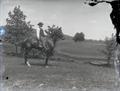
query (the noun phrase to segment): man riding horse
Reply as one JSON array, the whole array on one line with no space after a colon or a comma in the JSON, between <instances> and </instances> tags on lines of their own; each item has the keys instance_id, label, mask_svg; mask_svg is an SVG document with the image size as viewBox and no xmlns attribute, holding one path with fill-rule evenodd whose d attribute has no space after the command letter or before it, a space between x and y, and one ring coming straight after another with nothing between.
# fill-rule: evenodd
<instances>
[{"instance_id":1,"label":"man riding horse","mask_svg":"<svg viewBox=\"0 0 120 91\"><path fill-rule=\"evenodd\" d=\"M30 65L30 64L28 60L28 56L29 52L33 49L39 49L37 50L42 51L44 49L43 42L41 38L43 35L40 34L39 37L39 38L31 36L32 37L26 38L23 42L22 40L21 47L22 52L23 50L23 54L25 61L25 65L26 63L29 67ZM43 25L44 24L40 22L38 25L40 29L40 31L41 33L41 29L43 31L42 29Z\"/></svg>"}]
</instances>

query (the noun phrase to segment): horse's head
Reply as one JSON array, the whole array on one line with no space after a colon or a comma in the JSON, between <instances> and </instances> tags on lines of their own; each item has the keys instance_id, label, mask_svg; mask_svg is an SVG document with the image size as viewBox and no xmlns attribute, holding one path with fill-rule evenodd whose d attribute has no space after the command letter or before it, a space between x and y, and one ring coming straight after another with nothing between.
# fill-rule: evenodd
<instances>
[{"instance_id":1,"label":"horse's head","mask_svg":"<svg viewBox=\"0 0 120 91\"><path fill-rule=\"evenodd\" d=\"M58 28L59 32L59 37L58 35L59 39L64 40L65 40L64 33L62 32L62 28L60 28L62 27Z\"/></svg>"}]
</instances>

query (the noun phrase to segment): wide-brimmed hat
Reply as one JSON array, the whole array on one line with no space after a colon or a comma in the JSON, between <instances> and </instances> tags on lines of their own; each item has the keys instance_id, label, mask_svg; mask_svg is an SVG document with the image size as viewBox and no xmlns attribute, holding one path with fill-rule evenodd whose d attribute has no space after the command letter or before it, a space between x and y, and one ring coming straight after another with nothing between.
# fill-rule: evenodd
<instances>
[{"instance_id":1,"label":"wide-brimmed hat","mask_svg":"<svg viewBox=\"0 0 120 91\"><path fill-rule=\"evenodd\" d=\"M43 25L45 25L41 22L38 23L39 26Z\"/></svg>"}]
</instances>

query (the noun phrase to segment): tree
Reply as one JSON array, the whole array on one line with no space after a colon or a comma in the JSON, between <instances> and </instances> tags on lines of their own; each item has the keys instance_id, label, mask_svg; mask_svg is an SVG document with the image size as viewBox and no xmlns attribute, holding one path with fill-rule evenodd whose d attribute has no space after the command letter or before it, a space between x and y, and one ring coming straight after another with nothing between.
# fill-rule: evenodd
<instances>
[{"instance_id":1,"label":"tree","mask_svg":"<svg viewBox=\"0 0 120 91\"><path fill-rule=\"evenodd\" d=\"M11 10L8 14L9 17L6 19L7 24L5 25L6 33L6 37L5 38L11 43L15 45L16 53L17 55L18 53L18 46L19 42L23 40L27 37L30 37L33 33L33 32L36 30L31 27L34 26L29 23L31 22L26 22L26 14L25 16L22 10L21 12L20 6L16 7L15 7L12 13Z\"/></svg>"},{"instance_id":2,"label":"tree","mask_svg":"<svg viewBox=\"0 0 120 91\"><path fill-rule=\"evenodd\" d=\"M55 47L56 43L57 42L62 39L62 40L66 39L64 37L63 31L62 33L62 28L57 26L57 28L54 24L52 27L48 26L48 30L45 30L46 34L47 34L47 38L48 36L52 41Z\"/></svg>"},{"instance_id":3,"label":"tree","mask_svg":"<svg viewBox=\"0 0 120 91\"><path fill-rule=\"evenodd\" d=\"M80 41L78 42L83 41L85 40L85 36L83 32L79 33L76 33L74 37L73 38L74 41L76 42Z\"/></svg>"},{"instance_id":4,"label":"tree","mask_svg":"<svg viewBox=\"0 0 120 91\"><path fill-rule=\"evenodd\" d=\"M57 28L54 24L51 28L49 25L47 30L45 30L45 31L47 35L46 34L46 39L44 47L44 54L46 58L45 59L45 65L48 65L48 61L50 57L54 55L56 45L59 40L63 40L64 39L64 35L62 31L62 28L57 26Z\"/></svg>"},{"instance_id":5,"label":"tree","mask_svg":"<svg viewBox=\"0 0 120 91\"><path fill-rule=\"evenodd\" d=\"M107 64L110 65L111 64L111 60L113 56L114 53L113 53L115 49L115 39L113 35L111 38L106 38L105 41L105 50L102 50L102 53L106 55L107 59Z\"/></svg>"}]
</instances>

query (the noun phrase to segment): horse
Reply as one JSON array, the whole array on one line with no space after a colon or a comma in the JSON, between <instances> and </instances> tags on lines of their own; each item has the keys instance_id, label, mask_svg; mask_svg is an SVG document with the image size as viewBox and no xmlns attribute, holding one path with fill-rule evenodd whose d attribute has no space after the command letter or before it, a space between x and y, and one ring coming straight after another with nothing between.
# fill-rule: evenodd
<instances>
[{"instance_id":1,"label":"horse","mask_svg":"<svg viewBox=\"0 0 120 91\"><path fill-rule=\"evenodd\" d=\"M53 25L51 28L49 25L47 30L45 30L46 35L45 35L43 30L42 29L40 25L40 31L41 29L39 36L39 38L35 37L34 39L33 37L25 39L21 44L21 47L24 51L23 56L24 54L25 64L26 64L30 67L31 66L28 60L26 59L28 59L28 55L30 51L34 48L35 49L39 49L37 50L41 51L42 54L45 58L45 65L48 65L48 59L52 56L54 55L54 51L56 44L58 40L62 40L66 39L64 37L64 33L63 35L62 31L61 27L60 27ZM41 22L40 24L42 25Z\"/></svg>"},{"instance_id":2,"label":"horse","mask_svg":"<svg viewBox=\"0 0 120 91\"><path fill-rule=\"evenodd\" d=\"M31 66L28 60L28 56L30 52L32 49L36 49L42 52L42 54L45 58L45 65L47 65L49 56L53 55L54 46L52 41L47 37L43 37L45 38L41 41L39 39L35 38L31 39L33 38L30 39L30 38L24 40L21 44L21 50L22 50L25 62L25 63L28 67L32 67Z\"/></svg>"}]
</instances>

